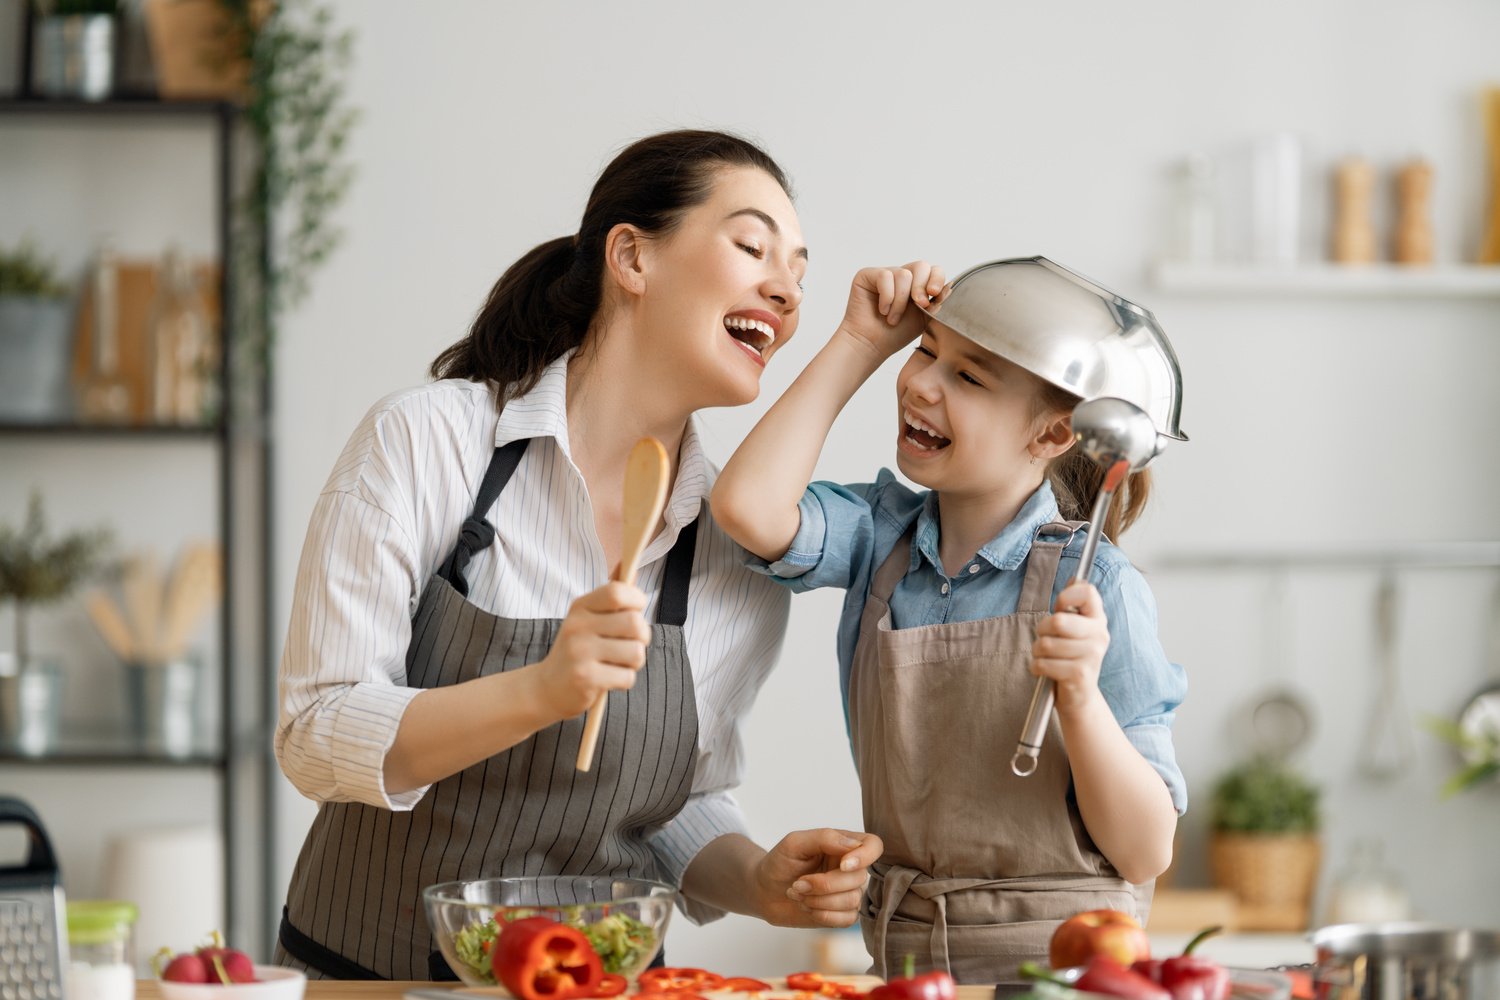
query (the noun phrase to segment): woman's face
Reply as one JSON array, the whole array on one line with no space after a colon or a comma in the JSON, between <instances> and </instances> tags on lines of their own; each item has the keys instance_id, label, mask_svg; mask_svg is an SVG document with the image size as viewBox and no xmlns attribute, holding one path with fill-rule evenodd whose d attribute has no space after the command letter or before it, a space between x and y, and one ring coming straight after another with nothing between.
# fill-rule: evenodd
<instances>
[{"instance_id":1,"label":"woman's face","mask_svg":"<svg viewBox=\"0 0 1500 1000\"><path fill-rule=\"evenodd\" d=\"M795 332L808 257L796 213L782 187L769 175L754 167L727 167L719 170L710 197L685 213L679 225L669 236L648 240L641 254L645 288L633 305L637 329L645 338L653 360L690 392L692 408L744 404L756 398L765 364Z\"/></svg>"},{"instance_id":2,"label":"woman's face","mask_svg":"<svg viewBox=\"0 0 1500 1000\"><path fill-rule=\"evenodd\" d=\"M897 377L898 417L897 463L903 474L921 485L958 496L978 496L1023 486L1028 492L1040 484L1045 466L1030 462L1038 433L1049 423L1048 415L1034 415L1038 386L1035 377L1018 366L982 348L940 323L930 321Z\"/></svg>"}]
</instances>

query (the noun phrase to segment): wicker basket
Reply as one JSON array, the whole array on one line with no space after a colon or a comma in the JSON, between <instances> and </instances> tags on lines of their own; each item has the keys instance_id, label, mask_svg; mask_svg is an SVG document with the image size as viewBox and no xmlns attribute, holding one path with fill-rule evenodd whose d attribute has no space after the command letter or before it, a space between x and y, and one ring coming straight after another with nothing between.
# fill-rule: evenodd
<instances>
[{"instance_id":1,"label":"wicker basket","mask_svg":"<svg viewBox=\"0 0 1500 1000\"><path fill-rule=\"evenodd\" d=\"M1308 834L1260 834L1214 833L1210 845L1210 866L1214 885L1233 891L1240 904L1239 924L1242 929L1294 931L1306 929L1321 859L1321 846L1317 836Z\"/></svg>"}]
</instances>

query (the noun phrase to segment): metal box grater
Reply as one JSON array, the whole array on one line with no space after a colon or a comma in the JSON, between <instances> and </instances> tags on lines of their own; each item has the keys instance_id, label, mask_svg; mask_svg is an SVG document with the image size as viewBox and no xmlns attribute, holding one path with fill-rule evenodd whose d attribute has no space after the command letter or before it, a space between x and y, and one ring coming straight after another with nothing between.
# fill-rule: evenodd
<instances>
[{"instance_id":1,"label":"metal box grater","mask_svg":"<svg viewBox=\"0 0 1500 1000\"><path fill-rule=\"evenodd\" d=\"M14 798L0 797L0 823L26 826L31 851L25 863L17 867L0 867L0 1000L63 1000L63 972L67 959L64 894L60 882L60 874L49 839L35 812L26 803Z\"/></svg>"}]
</instances>

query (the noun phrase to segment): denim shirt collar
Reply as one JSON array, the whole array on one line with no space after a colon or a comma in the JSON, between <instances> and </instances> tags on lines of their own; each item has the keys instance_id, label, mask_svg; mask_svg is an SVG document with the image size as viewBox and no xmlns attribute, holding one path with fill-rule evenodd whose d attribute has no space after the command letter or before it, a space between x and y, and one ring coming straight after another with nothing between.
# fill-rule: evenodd
<instances>
[{"instance_id":1,"label":"denim shirt collar","mask_svg":"<svg viewBox=\"0 0 1500 1000\"><path fill-rule=\"evenodd\" d=\"M1035 492L1029 497L1016 516L999 534L979 549L977 554L997 569L1014 570L1021 566L1027 557L1038 529L1043 525L1058 520L1059 509L1049 481L1044 480ZM916 570L921 559L926 559L940 575L945 575L939 553L939 498L936 490L927 494L918 517L910 570Z\"/></svg>"}]
</instances>

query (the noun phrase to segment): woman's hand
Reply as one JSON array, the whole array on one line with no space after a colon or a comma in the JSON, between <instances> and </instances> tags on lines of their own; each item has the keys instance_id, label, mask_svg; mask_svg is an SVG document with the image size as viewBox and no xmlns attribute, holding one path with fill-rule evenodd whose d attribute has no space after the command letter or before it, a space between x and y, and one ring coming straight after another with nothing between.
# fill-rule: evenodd
<instances>
[{"instance_id":1,"label":"woman's hand","mask_svg":"<svg viewBox=\"0 0 1500 1000\"><path fill-rule=\"evenodd\" d=\"M614 580L573 601L550 651L536 666L535 681L543 709L554 719L570 718L588 710L603 692L632 688L640 667L644 664L652 632L642 613L647 598L643 592L634 586Z\"/></svg>"},{"instance_id":2,"label":"woman's hand","mask_svg":"<svg viewBox=\"0 0 1500 1000\"><path fill-rule=\"evenodd\" d=\"M789 833L759 861L754 879L765 901L762 910L767 921L778 926L843 927L856 923L869 865L878 860L884 849L881 839L873 834L827 828Z\"/></svg>"},{"instance_id":3,"label":"woman's hand","mask_svg":"<svg viewBox=\"0 0 1500 1000\"><path fill-rule=\"evenodd\" d=\"M904 347L919 335L926 321L926 315L912 304L924 306L946 299L948 289L942 269L925 261L915 261L900 267L873 267L860 270L854 278L845 314L839 328L840 332L853 338L869 348L883 361Z\"/></svg>"},{"instance_id":4,"label":"woman's hand","mask_svg":"<svg viewBox=\"0 0 1500 1000\"><path fill-rule=\"evenodd\" d=\"M1091 584L1076 581L1059 593L1055 607L1062 609L1046 617L1039 623L1032 649L1030 670L1034 675L1050 677L1056 684L1056 706L1059 712L1065 712L1097 696L1102 661L1109 644L1108 625L1098 590Z\"/></svg>"}]
</instances>

